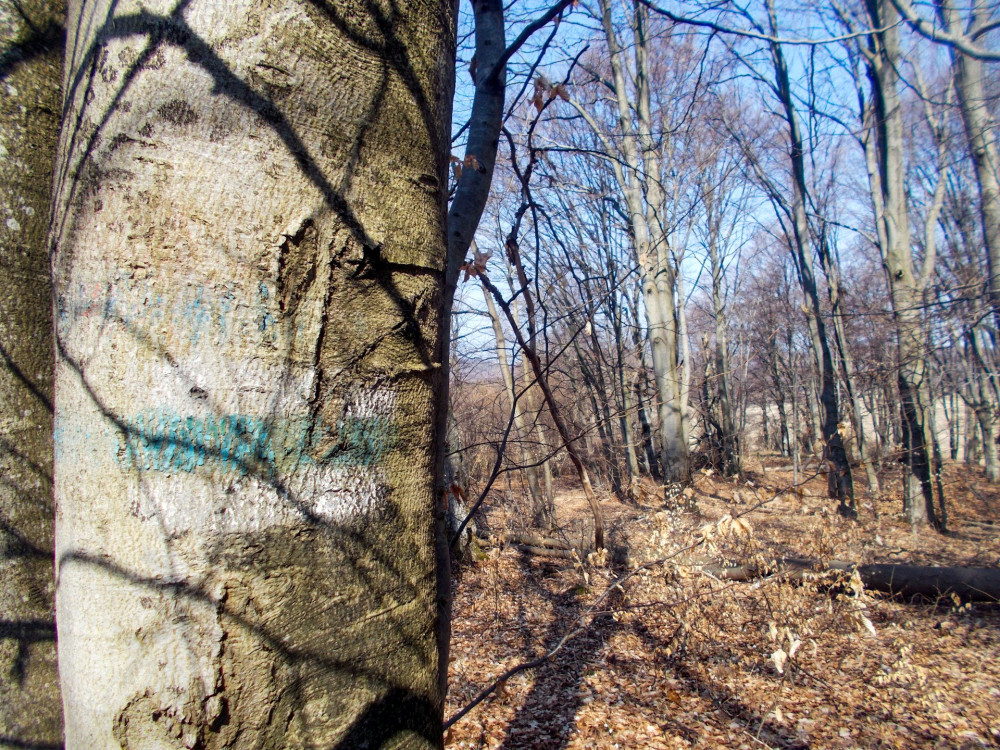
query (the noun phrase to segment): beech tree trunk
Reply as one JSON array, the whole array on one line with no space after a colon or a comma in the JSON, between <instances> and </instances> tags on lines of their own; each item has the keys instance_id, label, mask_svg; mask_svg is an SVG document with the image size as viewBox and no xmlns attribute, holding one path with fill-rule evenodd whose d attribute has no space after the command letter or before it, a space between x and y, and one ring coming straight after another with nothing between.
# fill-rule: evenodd
<instances>
[{"instance_id":1,"label":"beech tree trunk","mask_svg":"<svg viewBox=\"0 0 1000 750\"><path fill-rule=\"evenodd\" d=\"M777 562L777 569L786 574L802 573L808 570L837 570L847 572L856 570L863 583L868 588L908 598L919 596L933 600L942 599L953 593L965 601L996 602L1000 595L1000 570L993 568L944 567L878 563L861 565L845 561L822 562L803 558L785 558ZM701 569L723 580L749 581L775 570L762 570L756 566L737 566L733 567L705 566Z\"/></svg>"},{"instance_id":2,"label":"beech tree trunk","mask_svg":"<svg viewBox=\"0 0 1000 750\"><path fill-rule=\"evenodd\" d=\"M943 497L938 496L936 508L933 475L935 471L935 439L928 425L928 372L922 321L922 293L933 266L933 257L929 252L919 273L914 269L903 163L904 136L901 103L899 96L899 13L888 0L866 0L866 8L873 27L885 30L872 35L864 49L873 98L866 147L866 156L877 221L880 250L889 288L896 331L899 366L897 373L904 456L904 504L912 525L917 526L929 521L936 529L941 526L938 510L943 510Z\"/></svg>"},{"instance_id":3,"label":"beech tree trunk","mask_svg":"<svg viewBox=\"0 0 1000 750\"><path fill-rule=\"evenodd\" d=\"M980 201L980 216L988 271L987 290L993 313L994 324L1000 329L1000 152L997 145L997 129L989 107L984 81L984 64L982 60L967 54L955 47L950 47L955 85L970 152L975 169ZM952 34L974 37L984 32L993 19L989 3L981 0L969 4L966 20L951 0L937 0L937 11L947 31Z\"/></svg>"},{"instance_id":4,"label":"beech tree trunk","mask_svg":"<svg viewBox=\"0 0 1000 750\"><path fill-rule=\"evenodd\" d=\"M633 3L631 25L634 68L630 66L614 25L611 0L600 0L599 7L612 75L610 83L618 113L618 134L611 137L601 129L594 117L575 101L574 106L602 142L605 152L616 157L611 161L616 181L623 194L631 237L641 274L641 288L647 324L657 401L660 435L659 457L663 481L685 483L690 479L690 462L683 409L683 375L680 363L680 333L677 318L676 273L663 220L665 196L658 177L661 173L660 145L656 142L650 101L649 64L648 8L639 2Z\"/></svg>"},{"instance_id":5,"label":"beech tree trunk","mask_svg":"<svg viewBox=\"0 0 1000 750\"><path fill-rule=\"evenodd\" d=\"M452 3L329 2L189 0L165 7L136 0L78 0L71 5L64 128L58 163L53 228L57 352L55 426L59 648L68 748L271 748L440 747L442 702L435 525L437 468L440 464L441 315L445 260L445 191L455 39Z\"/></svg>"},{"instance_id":6,"label":"beech tree trunk","mask_svg":"<svg viewBox=\"0 0 1000 750\"><path fill-rule=\"evenodd\" d=\"M58 139L64 15L63 3L40 0L17 3L7 0L0 2L0 323L0 748L59 747L62 741L61 706L56 665L54 605L52 470L52 316L49 262L46 238L54 161Z\"/></svg>"},{"instance_id":7,"label":"beech tree trunk","mask_svg":"<svg viewBox=\"0 0 1000 750\"><path fill-rule=\"evenodd\" d=\"M818 384L819 401L823 408L822 420L817 410L812 410L815 435L823 440L823 456L827 463L828 495L838 501L838 511L849 518L857 516L852 472L840 428L840 406L836 388L836 373L825 316L821 303L819 287L814 268L810 228L806 208L808 190L805 167L805 152L787 66L781 44L773 41L770 46L775 78L775 92L781 103L788 132L792 195L790 209L791 223L790 248L796 267L798 279L807 307L807 324ZM771 33L778 36L778 22L773 0L768 0L767 5Z\"/></svg>"}]
</instances>

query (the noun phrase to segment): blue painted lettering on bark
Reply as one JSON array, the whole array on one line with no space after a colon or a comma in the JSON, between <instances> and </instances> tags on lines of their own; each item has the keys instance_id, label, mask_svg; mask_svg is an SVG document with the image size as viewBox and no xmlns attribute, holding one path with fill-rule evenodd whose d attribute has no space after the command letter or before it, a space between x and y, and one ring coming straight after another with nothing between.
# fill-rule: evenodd
<instances>
[{"instance_id":1,"label":"blue painted lettering on bark","mask_svg":"<svg viewBox=\"0 0 1000 750\"><path fill-rule=\"evenodd\" d=\"M118 321L137 331L156 332L167 330L184 330L194 345L207 336L219 342L257 330L266 343L274 343L278 332L274 308L276 301L266 285L260 284L255 293L245 294L245 302L240 305L234 284L222 283L212 287L194 285L172 290L170 296L159 291L153 279L134 280L126 279L113 284L77 283L67 292L56 297L56 312L60 322L89 319Z\"/></svg>"},{"instance_id":2,"label":"blue painted lettering on bark","mask_svg":"<svg viewBox=\"0 0 1000 750\"><path fill-rule=\"evenodd\" d=\"M119 455L124 468L163 472L177 471L192 472L201 467L267 475L286 474L300 464L319 464L336 467L367 467L379 465L395 444L389 415L349 416L341 419L332 427L308 418L266 419L244 415L183 416L163 410L151 410L137 415L129 421Z\"/></svg>"}]
</instances>

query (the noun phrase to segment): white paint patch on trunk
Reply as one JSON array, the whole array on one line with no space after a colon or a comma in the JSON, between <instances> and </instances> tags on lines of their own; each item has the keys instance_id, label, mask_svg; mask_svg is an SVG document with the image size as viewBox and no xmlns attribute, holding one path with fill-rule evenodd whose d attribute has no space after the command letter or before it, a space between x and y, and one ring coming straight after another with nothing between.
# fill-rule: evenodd
<instances>
[{"instance_id":1,"label":"white paint patch on trunk","mask_svg":"<svg viewBox=\"0 0 1000 750\"><path fill-rule=\"evenodd\" d=\"M128 504L134 517L158 524L167 538L208 529L223 534L256 532L267 528L301 523L303 519L322 524L343 525L377 514L384 506L388 493L388 477L383 464L394 444L395 391L384 389L352 393L335 425L317 425L307 418L269 421L250 417L180 417L157 412L129 420L133 433L124 438L116 431L114 454L136 481L128 482Z\"/></svg>"}]
</instances>

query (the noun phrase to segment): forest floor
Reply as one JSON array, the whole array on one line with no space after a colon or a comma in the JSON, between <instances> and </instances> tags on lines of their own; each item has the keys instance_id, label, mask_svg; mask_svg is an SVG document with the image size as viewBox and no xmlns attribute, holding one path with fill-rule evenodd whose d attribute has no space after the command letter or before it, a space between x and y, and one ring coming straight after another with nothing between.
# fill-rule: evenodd
<instances>
[{"instance_id":1,"label":"forest floor","mask_svg":"<svg viewBox=\"0 0 1000 750\"><path fill-rule=\"evenodd\" d=\"M987 486L979 469L949 465L945 477L950 516L947 536L927 529L914 533L902 517L898 491L875 502L860 488L861 518L856 523L837 516L818 475L793 492L788 460L776 456L750 463L744 483L698 473L691 508L668 508L653 487L634 505L602 497L611 560L575 560L528 555L503 541L530 516L523 502L499 493L483 524L491 534L481 553L456 569L447 716L452 716L507 670L561 648L537 667L517 672L446 732L447 748L883 748L1000 748L1000 605L962 602L951 597L908 602L865 590L846 574L817 574L798 581L778 573L748 582L718 580L698 566L758 563L783 557L984 567L1000 567L1000 488ZM557 524L564 537L579 544L591 521L581 493L568 489L558 496Z\"/></svg>"}]
</instances>

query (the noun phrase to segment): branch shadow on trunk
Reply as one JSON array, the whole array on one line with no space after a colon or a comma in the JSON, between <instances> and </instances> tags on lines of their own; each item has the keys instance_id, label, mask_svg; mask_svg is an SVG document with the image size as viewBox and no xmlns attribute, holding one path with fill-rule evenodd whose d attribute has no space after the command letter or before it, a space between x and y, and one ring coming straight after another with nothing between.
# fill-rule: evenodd
<instances>
[{"instance_id":1,"label":"branch shadow on trunk","mask_svg":"<svg viewBox=\"0 0 1000 750\"><path fill-rule=\"evenodd\" d=\"M301 596L281 603L287 611L248 614L238 610L227 591L222 597L195 581L145 577L116 564L109 553L95 554L71 551L57 559L57 569L63 574L73 566L86 566L158 594L165 610L174 611L187 631L190 648L197 649L196 617L191 614L199 607L209 607L232 628L247 632L287 670L280 700L289 721L304 721L303 712L319 684L363 681L380 696L364 709L335 747L339 750L368 747L375 736L385 743L401 732L418 734L433 744L440 739L440 707L396 683L392 674L367 664L368 657L360 641L339 652L334 627L312 633L295 626L298 613L310 608L334 613L337 592L330 590L324 604L308 604ZM198 441L151 433L109 410L87 380L83 367L58 343L61 360L71 366L93 403L126 443L151 441L162 449L200 453L206 462L235 463L237 470L269 485L281 499L302 516L313 531L310 540L299 534L289 541L258 534L238 535L237 544L279 550L262 563L273 562L279 569L298 554L312 555L323 550L337 558L353 580L339 585L361 588L370 594L361 619L373 618L383 646L418 658L425 646L406 621L407 611L396 613L401 603L411 600L410 577L405 562L384 546L376 533L363 527L341 527L320 516L286 484L265 452L254 449L251 436L244 436L250 448L236 459ZM233 545L225 541L215 553L218 576L246 566L229 551ZM12 624L11 628L37 640L40 630ZM381 514L380 525L398 523L390 511ZM164 526L162 536L169 555L173 539ZM299 549L282 562L280 549ZM225 710L218 720L221 726L230 720ZM142 470L137 471L137 479L142 484ZM307 591L306 600L317 592Z\"/></svg>"}]
</instances>

